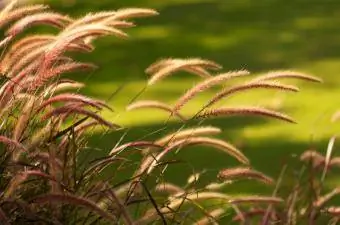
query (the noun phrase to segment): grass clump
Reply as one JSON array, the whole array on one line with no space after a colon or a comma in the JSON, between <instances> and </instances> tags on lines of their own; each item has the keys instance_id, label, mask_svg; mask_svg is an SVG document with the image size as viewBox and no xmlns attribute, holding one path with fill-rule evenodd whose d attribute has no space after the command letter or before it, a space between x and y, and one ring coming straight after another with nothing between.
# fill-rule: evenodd
<instances>
[{"instance_id":1,"label":"grass clump","mask_svg":"<svg viewBox=\"0 0 340 225\"><path fill-rule=\"evenodd\" d=\"M175 119L183 123L183 128L155 140L136 140L107 147L112 150L104 157L85 161L81 160L88 140L86 134L95 125L111 131L125 129L116 124L103 118L100 114L102 109L111 109L106 102L78 93L84 84L61 77L66 73L91 70L95 68L94 64L75 61L70 52L88 53L94 51L96 39L104 36L129 37L125 29L135 26L133 19L141 17L154 16L158 14L154 9L130 8L88 14L79 18L74 18L54 12L44 5L18 6L16 1L12 1L0 12L0 25L5 31L0 44L2 51L0 66L3 82L0 89L0 140L2 144L0 152L0 219L3 224L148 224L158 222L167 224L183 222L205 224L214 223L231 209L237 213L233 220L248 223L253 215L263 215L263 224L282 223L291 217L291 210L282 210L287 203L295 213L293 203L289 203L275 193L271 196L250 195L246 196L230 196L221 189L236 180L247 179L259 181L265 185L280 185L274 179L251 167L251 160L232 144L220 138L211 136L219 134L221 128L199 124L205 120L219 116L227 117L241 115L275 118L284 122L295 122L289 115L274 110L256 106L215 107L215 103L226 99L235 93L258 88L297 92L299 88L282 82L280 78L292 78L320 82L319 78L293 71L278 71L247 79L250 73L244 70L221 72L222 66L210 60L198 58L170 58L159 60L145 70L150 75L148 86L154 85L177 72L182 72L198 75L200 81L171 104L155 100L138 100L127 106L127 110L139 110L150 108L167 112L171 120ZM183 187L161 179L165 171L171 168L171 161L167 161L167 156L194 145L218 150L229 155L242 165L223 169L218 174L219 182L212 182L199 189L193 185L199 181L200 174L192 174ZM318 195L306 212L311 212L308 218L314 219L315 212L325 212L332 215L338 215L338 207L323 207L339 190L335 189L327 195ZM182 113L182 109L200 93L213 88L221 88L200 110L189 115ZM134 170L121 182L116 182L115 176L105 177L107 169L118 171L127 165L134 165ZM31 34L26 30L37 25L48 25L56 30L55 34ZM319 155L316 169L321 165L337 165L338 160ZM244 78L239 84L228 88L228 81ZM140 155L140 160L132 161L128 158L131 154ZM209 201L219 201L223 204L207 207ZM288 217L280 217L279 210L287 213ZM306 153L302 159L315 157ZM191 126L196 120L199 125Z\"/></svg>"}]
</instances>

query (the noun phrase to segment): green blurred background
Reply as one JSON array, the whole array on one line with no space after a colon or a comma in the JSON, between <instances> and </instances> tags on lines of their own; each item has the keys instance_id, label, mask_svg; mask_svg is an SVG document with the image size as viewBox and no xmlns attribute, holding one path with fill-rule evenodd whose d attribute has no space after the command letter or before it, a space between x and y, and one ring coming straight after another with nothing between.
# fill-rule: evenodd
<instances>
[{"instance_id":1,"label":"green blurred background","mask_svg":"<svg viewBox=\"0 0 340 225\"><path fill-rule=\"evenodd\" d=\"M324 78L324 84L315 84L299 83L301 93L287 94L271 91L256 91L248 92L224 101L221 105L259 105L279 109L295 118L299 124L286 124L280 121L267 119L242 117L226 119L208 120L202 124L218 125L225 131L219 136L241 148L250 159L254 167L276 178L283 165L289 162L292 169L300 169L296 164L299 154L306 149L314 148L326 152L328 139L339 131L340 126L330 122L330 117L340 106L340 78L338 78L340 70L340 0L153 0L45 0L54 9L75 16L80 16L92 11L113 10L123 7L144 7L156 9L161 15L151 18L136 19L138 26L128 31L130 38L126 40L109 37L97 41L97 48L94 53L77 57L81 60L93 62L99 66L98 70L89 74L77 74L74 78L87 83L84 93L109 101L116 112L103 112L104 117L128 128L124 131L93 135L90 144L96 147L98 154L103 154L112 148L123 135L123 142L131 140L142 139L152 140L178 128L182 125L173 121L165 123L169 115L159 112L142 110L131 112L125 112L125 108L137 95L139 99L155 99L172 103L188 88L199 81L195 76L187 74L178 74L159 83L154 86L145 88L148 77L144 72L148 65L163 57L200 57L216 61L224 66L224 71L242 69L246 69L256 74L279 69L294 69ZM176 182L183 183L193 170L199 171L207 167L207 180L212 181L220 168L238 164L227 156L207 148L191 148L177 153L176 158L184 161L181 165L174 164L165 174ZM183 110L185 114L199 109L215 90L200 95ZM336 185L337 179L330 179L330 185ZM244 191L255 191L255 187L249 190L249 186L245 186ZM240 192L241 188L236 190L231 187L230 191ZM337 154L337 144L334 151Z\"/></svg>"}]
</instances>

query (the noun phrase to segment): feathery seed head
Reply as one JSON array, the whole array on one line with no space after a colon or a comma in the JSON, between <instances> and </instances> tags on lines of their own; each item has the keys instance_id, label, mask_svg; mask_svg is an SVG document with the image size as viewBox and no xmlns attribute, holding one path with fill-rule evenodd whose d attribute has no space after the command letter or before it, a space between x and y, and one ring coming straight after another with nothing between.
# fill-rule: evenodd
<instances>
[{"instance_id":1,"label":"feathery seed head","mask_svg":"<svg viewBox=\"0 0 340 225\"><path fill-rule=\"evenodd\" d=\"M286 78L290 78L308 81L317 82L321 83L322 81L322 79L306 74L299 72L291 71L287 70L289 71L273 71L258 77L252 80L252 82L257 82L262 81L279 79Z\"/></svg>"},{"instance_id":2,"label":"feathery seed head","mask_svg":"<svg viewBox=\"0 0 340 225\"><path fill-rule=\"evenodd\" d=\"M13 10L7 10L2 10L0 14L0 28L6 25L11 22L19 19L22 17L39 12L43 11L49 8L47 5L43 5L37 4L36 5L32 5L20 7Z\"/></svg>"},{"instance_id":3,"label":"feathery seed head","mask_svg":"<svg viewBox=\"0 0 340 225\"><path fill-rule=\"evenodd\" d=\"M73 20L69 17L58 13L49 12L45 12L43 13L38 13L31 15L26 16L18 21L7 30L6 33L9 36L15 36L22 32L27 28L37 24L46 24L60 29L64 28L67 24L71 22Z\"/></svg>"},{"instance_id":4,"label":"feathery seed head","mask_svg":"<svg viewBox=\"0 0 340 225\"><path fill-rule=\"evenodd\" d=\"M274 183L273 179L258 171L251 169L247 167L237 167L235 168L231 168L225 169L220 171L218 175L219 178L224 180L248 178L246 179L254 179L262 182L266 184L272 184Z\"/></svg>"},{"instance_id":5,"label":"feathery seed head","mask_svg":"<svg viewBox=\"0 0 340 225\"><path fill-rule=\"evenodd\" d=\"M247 90L252 90L257 88L270 89L280 90L285 91L289 91L298 92L299 90L298 88L292 85L289 85L281 84L278 82L270 82L266 81L264 82L260 81L258 82L251 82L239 85L236 85L232 87L228 88L226 88L217 93L213 98L209 100L205 107L206 108L211 106L217 102L236 93L241 92Z\"/></svg>"},{"instance_id":6,"label":"feathery seed head","mask_svg":"<svg viewBox=\"0 0 340 225\"><path fill-rule=\"evenodd\" d=\"M187 59L164 59L151 65L150 67L146 69L146 73L152 73L152 75L148 82L148 85L152 85L158 81L174 73L174 72L181 71L181 70L193 72L198 75L202 77L202 71L206 71L203 69L221 69L220 65L212 61L196 58L191 58ZM203 73L204 78L207 74Z\"/></svg>"},{"instance_id":7,"label":"feathery seed head","mask_svg":"<svg viewBox=\"0 0 340 225\"><path fill-rule=\"evenodd\" d=\"M245 115L253 115L269 117L275 118L281 120L292 123L296 123L293 119L286 115L281 113L263 108L257 107L237 107L239 108L234 107L230 108L224 107L215 109L209 110L207 110L195 117L198 118L206 118L220 116L224 116Z\"/></svg>"}]
</instances>

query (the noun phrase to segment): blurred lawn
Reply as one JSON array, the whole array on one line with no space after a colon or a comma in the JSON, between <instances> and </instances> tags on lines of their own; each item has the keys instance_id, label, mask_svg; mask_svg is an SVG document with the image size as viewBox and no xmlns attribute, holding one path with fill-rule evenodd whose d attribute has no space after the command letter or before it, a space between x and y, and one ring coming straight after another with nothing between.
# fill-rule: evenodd
<instances>
[{"instance_id":1,"label":"blurred lawn","mask_svg":"<svg viewBox=\"0 0 340 225\"><path fill-rule=\"evenodd\" d=\"M214 124L220 126L225 130L221 137L240 147L250 159L255 168L277 177L284 163L290 162L294 163L297 155L308 148L315 148L325 152L329 137L340 129L340 125L330 123L330 117L340 105L340 79L337 75L340 71L340 34L339 30L340 20L340 1L336 0L144 0L75 0L71 1L51 0L54 9L76 16L92 11L115 9L132 6L154 8L160 12L159 16L152 18L144 18L136 21L139 26L128 31L131 36L128 40L120 40L110 37L98 41L96 51L92 54L78 57L84 60L94 62L100 66L98 70L88 75L76 75L77 79L87 83L86 93L102 99L108 99L115 110L115 113L104 112L105 117L121 125L134 128L127 130L125 141L142 138L151 139L164 133L163 127L173 130L177 129L182 125L173 122L164 124L169 116L161 113L142 110L131 112L125 112L126 105L142 91L139 99L157 99L171 103L199 79L189 74L178 74L144 90L147 78L143 71L150 64L162 57L200 57L214 60L223 65L225 71L245 68L256 74L278 69L294 69L324 78L324 84L313 84L299 83L302 92L295 94L284 94L271 91L258 91L248 92L224 102L224 105L243 105L250 103L254 105L275 106L292 116L299 122L295 125L285 124L279 121L254 118L239 118L205 121L204 124ZM174 166L167 172L169 176L179 182L184 182L193 168L211 168L210 179L214 176L219 168L235 165L228 157L207 149L192 148L180 152L177 157L189 163L184 166ZM95 136L91 142L100 149L109 150L126 131ZM184 112L200 108L213 92L208 92L199 96L185 108ZM246 186L245 191L252 191ZM331 179L334 184L338 181Z\"/></svg>"}]
</instances>

